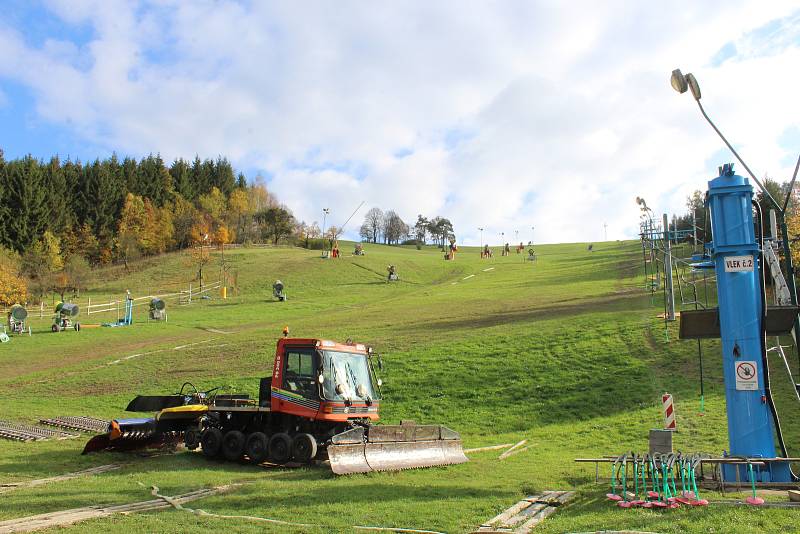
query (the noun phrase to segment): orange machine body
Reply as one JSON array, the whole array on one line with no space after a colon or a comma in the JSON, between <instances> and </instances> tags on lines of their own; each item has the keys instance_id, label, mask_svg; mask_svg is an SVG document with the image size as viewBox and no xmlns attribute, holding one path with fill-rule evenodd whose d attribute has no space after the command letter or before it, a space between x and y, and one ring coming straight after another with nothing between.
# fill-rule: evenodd
<instances>
[{"instance_id":1,"label":"orange machine body","mask_svg":"<svg viewBox=\"0 0 800 534\"><path fill-rule=\"evenodd\" d=\"M270 411L274 414L282 413L315 421L322 421L334 423L357 419L368 419L376 422L379 418L379 399L370 399L369 403L361 399L349 401L325 398L323 384L318 381L321 364L322 351L330 351L362 355L370 369L370 377L374 378L369 360L369 350L365 345L352 343L343 344L315 338L291 338L285 337L278 340L270 389ZM302 368L307 372L312 371L305 376L298 377L292 370L292 366ZM313 384L309 383L309 374L313 380Z\"/></svg>"}]
</instances>

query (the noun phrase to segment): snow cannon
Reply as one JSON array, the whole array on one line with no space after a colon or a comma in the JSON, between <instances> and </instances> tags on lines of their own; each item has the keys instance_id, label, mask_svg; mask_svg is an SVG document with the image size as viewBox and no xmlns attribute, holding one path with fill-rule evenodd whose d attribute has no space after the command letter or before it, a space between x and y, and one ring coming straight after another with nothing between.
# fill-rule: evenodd
<instances>
[{"instance_id":1,"label":"snow cannon","mask_svg":"<svg viewBox=\"0 0 800 534\"><path fill-rule=\"evenodd\" d=\"M166 306L166 302L159 298L154 298L150 300L149 309L149 318L153 320L160 321L162 320L166 321L167 317Z\"/></svg>"},{"instance_id":2,"label":"snow cannon","mask_svg":"<svg viewBox=\"0 0 800 534\"><path fill-rule=\"evenodd\" d=\"M273 294L275 298L282 302L287 300L287 296L284 292L284 284L280 280L276 280L273 285Z\"/></svg>"},{"instance_id":3,"label":"snow cannon","mask_svg":"<svg viewBox=\"0 0 800 534\"><path fill-rule=\"evenodd\" d=\"M60 302L56 305L53 319L53 323L51 328L53 332L58 332L73 328L76 331L80 331L80 323L72 320L79 315L79 308L77 304Z\"/></svg>"},{"instance_id":4,"label":"snow cannon","mask_svg":"<svg viewBox=\"0 0 800 534\"><path fill-rule=\"evenodd\" d=\"M18 304L14 304L8 312L8 325L11 333L22 334L26 332L31 334L31 329L29 325L27 325L27 320L28 312L24 307Z\"/></svg>"}]
</instances>

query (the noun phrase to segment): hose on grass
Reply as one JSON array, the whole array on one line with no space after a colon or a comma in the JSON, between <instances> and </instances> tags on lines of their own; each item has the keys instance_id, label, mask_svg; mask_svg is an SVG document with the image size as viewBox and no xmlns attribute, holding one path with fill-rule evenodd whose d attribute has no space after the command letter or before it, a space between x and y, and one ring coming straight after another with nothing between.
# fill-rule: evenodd
<instances>
[{"instance_id":1,"label":"hose on grass","mask_svg":"<svg viewBox=\"0 0 800 534\"><path fill-rule=\"evenodd\" d=\"M177 510L185 511L203 517L211 517L219 519L237 519L286 526L329 530L330 526L305 523L298 523L254 516L242 515L226 515L207 512L201 509L194 509L183 506L170 497L160 494L158 486L153 485L151 488L152 495L165 501ZM411 529L391 527L359 526L354 526L350 527L355 530L398 532L413 534L445 534L438 531Z\"/></svg>"}]
</instances>

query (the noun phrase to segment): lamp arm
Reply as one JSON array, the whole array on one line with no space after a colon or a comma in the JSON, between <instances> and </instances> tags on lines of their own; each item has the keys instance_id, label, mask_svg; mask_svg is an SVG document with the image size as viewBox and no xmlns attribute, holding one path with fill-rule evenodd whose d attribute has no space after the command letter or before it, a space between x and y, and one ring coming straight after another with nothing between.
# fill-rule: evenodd
<instances>
[{"instance_id":1,"label":"lamp arm","mask_svg":"<svg viewBox=\"0 0 800 534\"><path fill-rule=\"evenodd\" d=\"M706 113L700 101L696 100L703 116L712 127L741 164L745 169L749 175L760 188L774 208L780 213L782 214L785 212L764 186L757 178L733 147L727 140Z\"/></svg>"}]
</instances>

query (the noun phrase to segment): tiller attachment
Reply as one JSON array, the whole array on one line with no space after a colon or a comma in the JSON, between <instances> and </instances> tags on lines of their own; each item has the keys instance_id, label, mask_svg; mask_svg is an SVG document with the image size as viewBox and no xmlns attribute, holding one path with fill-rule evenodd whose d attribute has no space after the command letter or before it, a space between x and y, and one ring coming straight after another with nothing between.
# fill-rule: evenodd
<instances>
[{"instance_id":1,"label":"tiller attachment","mask_svg":"<svg viewBox=\"0 0 800 534\"><path fill-rule=\"evenodd\" d=\"M157 430L156 420L152 418L114 419L110 424L106 433L95 436L89 440L85 446L82 454L106 450L113 451L127 451L148 448L159 448L178 444L181 437L180 432L161 432Z\"/></svg>"},{"instance_id":2,"label":"tiller attachment","mask_svg":"<svg viewBox=\"0 0 800 534\"><path fill-rule=\"evenodd\" d=\"M463 451L460 437L458 433L440 425L424 425L403 424L371 426L366 428L357 427L334 436L327 449L332 471L336 474L346 474L405 469L464 463L468 461Z\"/></svg>"}]
</instances>

